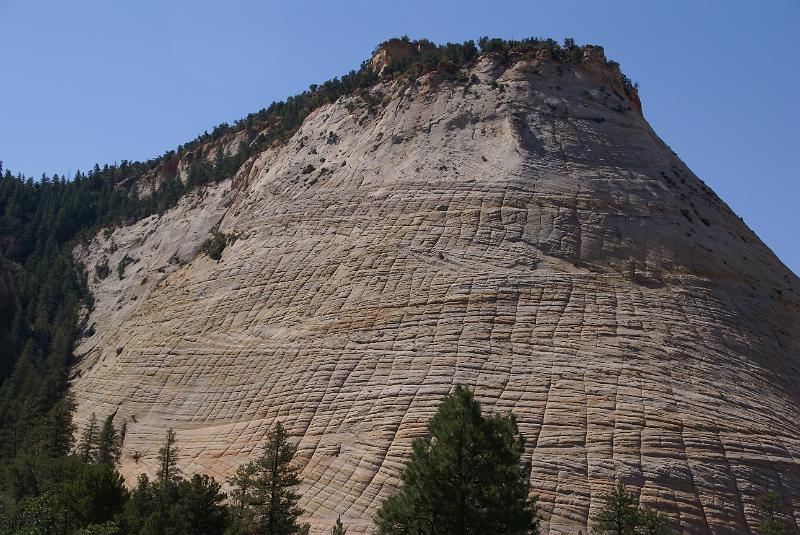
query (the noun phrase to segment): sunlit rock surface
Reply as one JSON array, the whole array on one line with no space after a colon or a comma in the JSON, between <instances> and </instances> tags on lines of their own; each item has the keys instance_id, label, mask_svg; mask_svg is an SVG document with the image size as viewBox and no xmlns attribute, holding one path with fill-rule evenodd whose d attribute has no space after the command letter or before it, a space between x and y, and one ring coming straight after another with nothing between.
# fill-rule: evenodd
<instances>
[{"instance_id":1,"label":"sunlit rock surface","mask_svg":"<svg viewBox=\"0 0 800 535\"><path fill-rule=\"evenodd\" d=\"M127 422L122 469L130 485L141 472L154 473L156 454L167 426L176 428L184 473L206 472L222 480L258 451L266 430L279 418L298 439L304 507L316 533L324 532L340 514L350 533L367 533L379 502L396 490L412 439L425 433L425 423L455 383L473 386L486 411L515 411L527 440L532 492L539 495L544 533L584 533L615 481L623 481L645 503L670 515L680 533L745 533L757 525L754 497L771 488L781 492L791 510L800 511L800 333L800 282L756 236L660 140L622 89L617 71L596 57L579 67L543 59L504 66L484 56L458 82L431 75L415 83L391 81L372 89L374 105L355 95L315 111L288 144L262 152L231 179L186 197L171 211L98 236L75 254L85 265L97 301L80 344L72 382L81 423L93 412ZM197 252L201 243L215 230L238 236L217 262ZM101 280L94 267L106 258L111 274ZM133 260L119 279L116 268L125 254Z\"/></svg>"}]
</instances>

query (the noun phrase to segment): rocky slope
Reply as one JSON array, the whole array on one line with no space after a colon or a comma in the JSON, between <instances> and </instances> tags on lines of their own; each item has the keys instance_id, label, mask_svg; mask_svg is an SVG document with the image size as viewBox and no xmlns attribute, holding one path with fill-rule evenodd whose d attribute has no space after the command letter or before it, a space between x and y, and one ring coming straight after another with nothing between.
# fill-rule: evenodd
<instances>
[{"instance_id":1,"label":"rocky slope","mask_svg":"<svg viewBox=\"0 0 800 535\"><path fill-rule=\"evenodd\" d=\"M454 80L433 73L413 82L392 79L372 88L371 97L348 96L313 113L289 142L260 153L233 178L188 196L171 212L102 233L75 254L86 267L97 302L80 345L72 385L79 404L78 421L113 413L127 425L122 471L131 483L139 472L151 472L166 427L177 429L184 473L205 472L224 478L256 451L268 426L278 418L297 436L304 485L302 505L320 534L340 515L352 533L368 533L378 502L394 491L412 439L424 433L425 422L455 382L473 386L486 411L515 411L527 440L532 492L539 494L544 533L584 533L605 492L621 479L646 503L669 514L681 533L746 533L757 525L754 497L768 489L779 489L791 510L800 512L800 282L648 127L636 98L624 94L617 68L607 65L600 49L588 49L580 67L542 57L505 64L485 54ZM217 262L197 252L200 244L216 229L237 237ZM119 279L115 269L126 254L132 261ZM111 269L108 277L96 276L95 265L107 262Z\"/></svg>"}]
</instances>

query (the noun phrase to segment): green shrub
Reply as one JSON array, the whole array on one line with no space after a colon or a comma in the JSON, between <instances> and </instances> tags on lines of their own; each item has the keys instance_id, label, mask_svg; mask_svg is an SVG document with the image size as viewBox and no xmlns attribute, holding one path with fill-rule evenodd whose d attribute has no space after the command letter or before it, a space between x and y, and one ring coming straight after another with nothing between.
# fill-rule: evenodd
<instances>
[{"instance_id":1,"label":"green shrub","mask_svg":"<svg viewBox=\"0 0 800 535\"><path fill-rule=\"evenodd\" d=\"M228 238L224 233L217 231L208 239L202 244L202 249L211 259L218 260L221 258L222 254L228 243Z\"/></svg>"},{"instance_id":2,"label":"green shrub","mask_svg":"<svg viewBox=\"0 0 800 535\"><path fill-rule=\"evenodd\" d=\"M117 269L117 273L120 280L124 279L125 275L125 271L126 267L135 261L126 253L123 257L118 264Z\"/></svg>"},{"instance_id":3,"label":"green shrub","mask_svg":"<svg viewBox=\"0 0 800 535\"><path fill-rule=\"evenodd\" d=\"M637 534L658 535L669 535L673 533L668 517L646 506L638 507L636 498L627 491L626 487L620 481L611 493L605 496L603 509L592 519L595 523L592 533L599 535Z\"/></svg>"},{"instance_id":4,"label":"green shrub","mask_svg":"<svg viewBox=\"0 0 800 535\"><path fill-rule=\"evenodd\" d=\"M99 263L95 265L95 271L96 275L99 280L103 280L108 277L110 273L110 269L108 263L108 258L104 257Z\"/></svg>"}]
</instances>

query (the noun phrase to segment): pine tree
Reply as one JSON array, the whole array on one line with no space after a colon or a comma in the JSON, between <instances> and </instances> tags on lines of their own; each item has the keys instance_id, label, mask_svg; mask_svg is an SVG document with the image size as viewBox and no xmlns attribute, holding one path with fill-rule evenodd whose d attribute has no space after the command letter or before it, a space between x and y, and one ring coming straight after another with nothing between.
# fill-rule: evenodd
<instances>
[{"instance_id":1,"label":"pine tree","mask_svg":"<svg viewBox=\"0 0 800 535\"><path fill-rule=\"evenodd\" d=\"M118 436L116 430L113 425L113 415L109 415L105 420L98 437L97 458L98 463L110 466L114 466L119 462L120 449L120 445Z\"/></svg>"},{"instance_id":2,"label":"pine tree","mask_svg":"<svg viewBox=\"0 0 800 535\"><path fill-rule=\"evenodd\" d=\"M221 491L220 485L212 478L206 475L195 474L190 481L181 481L179 489L181 514L185 517L189 534L195 535L216 535L224 532L229 520L229 512L223 503L226 497Z\"/></svg>"},{"instance_id":3,"label":"pine tree","mask_svg":"<svg viewBox=\"0 0 800 535\"><path fill-rule=\"evenodd\" d=\"M233 476L227 479L227 483L231 487L230 498L231 513L236 523L240 526L246 527L253 525L253 519L254 513L252 509L252 491L257 468L256 463L249 462L239 466Z\"/></svg>"},{"instance_id":4,"label":"pine tree","mask_svg":"<svg viewBox=\"0 0 800 535\"><path fill-rule=\"evenodd\" d=\"M224 180L225 176L225 164L226 160L224 147L219 147L216 152L213 167L213 179L218 182Z\"/></svg>"},{"instance_id":5,"label":"pine tree","mask_svg":"<svg viewBox=\"0 0 800 535\"><path fill-rule=\"evenodd\" d=\"M176 441L176 436L173 428L169 428L167 431L164 445L159 450L158 456L159 468L156 473L159 483L163 484L178 481L180 478L180 471L177 466L177 461L179 450L175 445Z\"/></svg>"},{"instance_id":6,"label":"pine tree","mask_svg":"<svg viewBox=\"0 0 800 535\"><path fill-rule=\"evenodd\" d=\"M413 440L410 460L402 474L403 487L401 491L385 500L378 511L376 519L379 534L482 534L486 533L509 534L538 534L538 523L535 513L535 500L528 497L527 472L521 461L525 441L519 433L513 415L484 418L481 414L480 406L469 389L457 386L428 423L429 436Z\"/></svg>"},{"instance_id":7,"label":"pine tree","mask_svg":"<svg viewBox=\"0 0 800 535\"><path fill-rule=\"evenodd\" d=\"M597 524L591 533L599 535L636 535L639 518L636 502L632 494L628 493L624 485L620 482L610 494L605 496L605 504L603 510L593 519Z\"/></svg>"},{"instance_id":8,"label":"pine tree","mask_svg":"<svg viewBox=\"0 0 800 535\"><path fill-rule=\"evenodd\" d=\"M260 519L262 532L266 535L308 534L309 524L298 524L298 519L304 512L297 504L300 497L293 489L301 482L292 461L297 447L288 442L288 434L281 423L277 422L268 434L263 456L257 461L258 472L254 487L256 511Z\"/></svg>"},{"instance_id":9,"label":"pine tree","mask_svg":"<svg viewBox=\"0 0 800 535\"><path fill-rule=\"evenodd\" d=\"M336 523L332 529L331 534L332 535L346 535L346 530L343 526L340 515L339 517L338 515Z\"/></svg>"},{"instance_id":10,"label":"pine tree","mask_svg":"<svg viewBox=\"0 0 800 535\"><path fill-rule=\"evenodd\" d=\"M82 466L79 472L63 482L59 490L59 501L65 511L67 523L75 527L82 527L90 524L103 523L113 520L128 499L129 495L122 477L114 467L102 464L91 464Z\"/></svg>"},{"instance_id":11,"label":"pine tree","mask_svg":"<svg viewBox=\"0 0 800 535\"><path fill-rule=\"evenodd\" d=\"M75 402L72 394L68 393L60 400L48 411L44 426L47 448L51 456L63 456L69 454L73 447L74 441L74 434L76 430L72 416L75 409Z\"/></svg>"},{"instance_id":12,"label":"pine tree","mask_svg":"<svg viewBox=\"0 0 800 535\"><path fill-rule=\"evenodd\" d=\"M155 511L156 506L155 499L151 484L146 474L142 474L138 477L136 487L132 490L130 498L124 506L122 518L124 525L129 533L141 533L147 518Z\"/></svg>"},{"instance_id":13,"label":"pine tree","mask_svg":"<svg viewBox=\"0 0 800 535\"><path fill-rule=\"evenodd\" d=\"M92 413L89 421L84 429L78 448L78 452L79 456L84 463L90 463L94 461L96 453L98 433L97 426L97 421L95 413Z\"/></svg>"},{"instance_id":14,"label":"pine tree","mask_svg":"<svg viewBox=\"0 0 800 535\"><path fill-rule=\"evenodd\" d=\"M288 441L288 433L279 421L268 433L262 456L239 469L236 475L228 481L235 487L232 494L241 511L239 516L242 527L246 533L255 533L267 535L288 535L308 533L309 524L299 523L298 519L304 512L297 504L300 497L294 490L300 481L292 461L297 448Z\"/></svg>"}]
</instances>

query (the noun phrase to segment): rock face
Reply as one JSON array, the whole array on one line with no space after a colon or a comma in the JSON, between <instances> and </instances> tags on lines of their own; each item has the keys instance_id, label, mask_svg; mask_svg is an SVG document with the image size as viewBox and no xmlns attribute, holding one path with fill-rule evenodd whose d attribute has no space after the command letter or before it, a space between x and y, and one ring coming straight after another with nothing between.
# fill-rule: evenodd
<instances>
[{"instance_id":1,"label":"rock face","mask_svg":"<svg viewBox=\"0 0 800 535\"><path fill-rule=\"evenodd\" d=\"M166 427L176 428L184 473L205 472L222 479L256 452L270 424L280 419L298 439L304 507L316 532L328 531L339 514L352 533L371 533L371 518L381 500L396 490L412 439L424 433L426 421L455 383L471 385L486 411L515 411L527 440L532 492L538 494L544 533L584 533L615 481L623 481L645 503L670 515L680 533L746 533L757 525L756 495L777 489L794 515L800 514L800 280L655 136L634 102L621 93L618 73L601 58L576 67L544 58L505 64L484 55L457 81L430 75L414 83L396 80L377 85L372 98L346 97L313 113L289 142L260 153L229 180L196 192L169 213L101 234L75 254L85 265L97 300L72 378L80 423L93 412L128 422L122 469L129 484L142 472L151 473ZM237 237L217 262L197 252L201 242L215 229ZM120 279L115 269L125 254L133 260ZM102 280L93 267L106 260L112 273Z\"/></svg>"}]
</instances>

